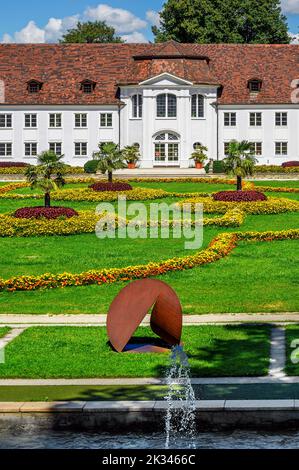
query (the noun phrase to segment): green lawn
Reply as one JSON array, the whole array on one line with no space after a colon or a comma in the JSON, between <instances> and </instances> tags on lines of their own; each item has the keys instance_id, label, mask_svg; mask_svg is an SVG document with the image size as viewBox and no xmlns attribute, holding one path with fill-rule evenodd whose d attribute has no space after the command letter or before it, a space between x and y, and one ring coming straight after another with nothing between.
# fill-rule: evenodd
<instances>
[{"instance_id":1,"label":"green lawn","mask_svg":"<svg viewBox=\"0 0 299 470\"><path fill-rule=\"evenodd\" d=\"M63 377L67 378L92 377L159 377L164 376L168 365L168 354L149 354L119 353L112 351L107 341L106 329L99 327L33 327L26 330L6 347L6 359L5 364L0 364L0 377L39 378L54 378ZM245 376L266 375L268 370L270 346L270 327L265 325L258 325L237 326L194 326L184 327L182 341L190 362L192 376ZM149 328L142 327L134 334L135 341L155 336Z\"/></svg>"},{"instance_id":2,"label":"green lawn","mask_svg":"<svg viewBox=\"0 0 299 470\"><path fill-rule=\"evenodd\" d=\"M0 338L1 338L7 334L10 330L10 328L8 327L0 327Z\"/></svg>"},{"instance_id":3,"label":"green lawn","mask_svg":"<svg viewBox=\"0 0 299 470\"><path fill-rule=\"evenodd\" d=\"M293 376L299 376L299 325L288 325L286 328L287 356L286 367L286 374ZM298 282L298 277L297 280Z\"/></svg>"},{"instance_id":4,"label":"green lawn","mask_svg":"<svg viewBox=\"0 0 299 470\"><path fill-rule=\"evenodd\" d=\"M296 258L298 251L298 240L265 243L241 243L230 256L215 263L187 271L171 273L160 277L176 289L182 301L184 313L247 312L264 312L299 311L299 297L295 282L298 277ZM1 238L0 277L7 278L17 275L67 272L78 273L88 270L106 267L121 267L139 264L192 254L193 250L184 250L184 240L168 239L111 239L99 240L93 233L63 237ZM30 292L0 292L0 313L106 313L112 299L124 284L78 287ZM287 213L274 215L247 216L243 226L235 228L204 227L204 238L203 249L219 233L235 231L259 231L298 228L299 213ZM158 187L171 191L183 192L215 190L220 190L222 185L213 185L206 183L141 183L151 187ZM23 201L0 199L0 212L7 212L26 205L36 205L40 203L33 199ZM54 203L81 209L93 210L97 204L85 202L70 202ZM264 181L257 184L298 187L299 181ZM281 193L268 193L272 196L298 198L299 194ZM173 202L173 199L167 198L162 202ZM24 191L31 191L26 187Z\"/></svg>"}]
</instances>

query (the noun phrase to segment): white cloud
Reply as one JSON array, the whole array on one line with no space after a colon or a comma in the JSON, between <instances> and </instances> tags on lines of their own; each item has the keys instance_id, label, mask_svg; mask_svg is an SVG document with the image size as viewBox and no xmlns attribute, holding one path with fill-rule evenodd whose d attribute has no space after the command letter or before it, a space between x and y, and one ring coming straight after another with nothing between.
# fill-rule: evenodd
<instances>
[{"instance_id":1,"label":"white cloud","mask_svg":"<svg viewBox=\"0 0 299 470\"><path fill-rule=\"evenodd\" d=\"M281 0L281 4L282 10L284 13L297 14L299 14L299 1L297 0Z\"/></svg>"},{"instance_id":2,"label":"white cloud","mask_svg":"<svg viewBox=\"0 0 299 470\"><path fill-rule=\"evenodd\" d=\"M159 12L157 12L153 10L148 10L146 13L146 17L149 22L151 25L159 27L161 21Z\"/></svg>"},{"instance_id":3,"label":"white cloud","mask_svg":"<svg viewBox=\"0 0 299 470\"><path fill-rule=\"evenodd\" d=\"M3 35L2 42L5 43L45 43L45 31L39 28L34 21L29 21L25 27L19 31L15 32L13 36L6 33Z\"/></svg>"},{"instance_id":4,"label":"white cloud","mask_svg":"<svg viewBox=\"0 0 299 470\"><path fill-rule=\"evenodd\" d=\"M148 40L142 33L138 32L134 32L127 35L122 35L121 37L125 42L132 43L147 43L148 41Z\"/></svg>"},{"instance_id":5,"label":"white cloud","mask_svg":"<svg viewBox=\"0 0 299 470\"><path fill-rule=\"evenodd\" d=\"M110 25L114 27L117 33L126 33L133 32L137 30L145 28L147 25L146 21L139 18L127 10L122 9L118 8L113 8L108 5L104 4L100 4L95 8L90 7L85 10L84 15L87 19L95 21L95 20L106 21Z\"/></svg>"},{"instance_id":6,"label":"white cloud","mask_svg":"<svg viewBox=\"0 0 299 470\"><path fill-rule=\"evenodd\" d=\"M127 10L118 8L114 8L106 4L99 4L95 7L88 7L83 13L63 18L50 18L45 26L41 28L32 20L22 29L11 35L7 33L4 34L1 41L3 43L34 43L57 42L67 30L74 27L78 21L106 21L108 25L113 26L117 34L121 35L124 40L128 42L147 42L146 38L140 31L148 26L148 22L136 16L131 12ZM147 14L147 19L151 21L149 16Z\"/></svg>"},{"instance_id":7,"label":"white cloud","mask_svg":"<svg viewBox=\"0 0 299 470\"><path fill-rule=\"evenodd\" d=\"M292 41L291 39L291 44L299 44L299 34L289 33L290 37L291 35Z\"/></svg>"}]
</instances>

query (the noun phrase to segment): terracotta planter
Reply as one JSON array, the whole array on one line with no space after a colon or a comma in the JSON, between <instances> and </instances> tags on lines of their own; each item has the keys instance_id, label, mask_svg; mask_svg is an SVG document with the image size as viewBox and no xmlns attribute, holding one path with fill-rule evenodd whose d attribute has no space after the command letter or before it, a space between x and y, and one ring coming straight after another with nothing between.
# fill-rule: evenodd
<instances>
[{"instance_id":1,"label":"terracotta planter","mask_svg":"<svg viewBox=\"0 0 299 470\"><path fill-rule=\"evenodd\" d=\"M195 162L195 168L200 169L204 168L203 167L203 163L199 162Z\"/></svg>"},{"instance_id":2,"label":"terracotta planter","mask_svg":"<svg viewBox=\"0 0 299 470\"><path fill-rule=\"evenodd\" d=\"M134 163L128 163L128 169L135 169L136 168L136 164Z\"/></svg>"}]
</instances>

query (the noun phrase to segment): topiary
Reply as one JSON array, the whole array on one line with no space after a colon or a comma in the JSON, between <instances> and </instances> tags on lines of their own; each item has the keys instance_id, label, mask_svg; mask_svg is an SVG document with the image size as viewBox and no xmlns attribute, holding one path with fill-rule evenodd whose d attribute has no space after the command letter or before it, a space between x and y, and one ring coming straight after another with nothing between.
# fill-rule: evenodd
<instances>
[{"instance_id":1,"label":"topiary","mask_svg":"<svg viewBox=\"0 0 299 470\"><path fill-rule=\"evenodd\" d=\"M97 160L93 159L95 160L90 160L85 163L84 166L84 172L87 173L96 173L99 161Z\"/></svg>"}]
</instances>

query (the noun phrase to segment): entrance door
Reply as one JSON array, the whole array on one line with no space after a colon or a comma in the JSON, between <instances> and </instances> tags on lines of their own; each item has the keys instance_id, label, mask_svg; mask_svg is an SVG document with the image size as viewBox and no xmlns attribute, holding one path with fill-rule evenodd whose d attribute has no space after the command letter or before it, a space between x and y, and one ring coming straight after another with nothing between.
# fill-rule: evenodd
<instances>
[{"instance_id":1,"label":"entrance door","mask_svg":"<svg viewBox=\"0 0 299 470\"><path fill-rule=\"evenodd\" d=\"M179 161L179 138L176 134L169 132L164 132L166 133L161 133L157 135L154 139L154 166L179 166L180 162Z\"/></svg>"}]
</instances>

